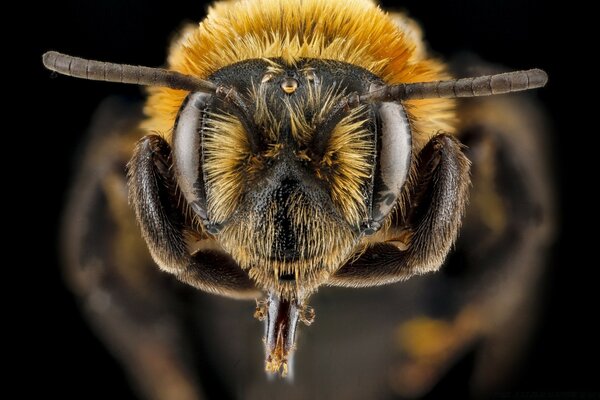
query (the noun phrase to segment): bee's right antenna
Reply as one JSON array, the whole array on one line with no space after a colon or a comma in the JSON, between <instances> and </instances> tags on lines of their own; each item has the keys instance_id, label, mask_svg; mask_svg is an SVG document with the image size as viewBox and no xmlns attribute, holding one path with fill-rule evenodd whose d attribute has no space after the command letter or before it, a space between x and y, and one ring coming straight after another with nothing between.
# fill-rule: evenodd
<instances>
[{"instance_id":1,"label":"bee's right antenna","mask_svg":"<svg viewBox=\"0 0 600 400\"><path fill-rule=\"evenodd\" d=\"M396 101L401 101L417 99L449 98L473 97L494 95L521 91L543 87L547 82L548 78L547 73L540 69L533 69L525 71L518 71L478 77L473 77L460 79L429 82L408 83L402 84L373 87L370 92L359 96L359 102Z\"/></svg>"},{"instance_id":2,"label":"bee's right antenna","mask_svg":"<svg viewBox=\"0 0 600 400\"><path fill-rule=\"evenodd\" d=\"M154 68L97 61L70 56L54 51L48 51L43 56L43 64L48 69L65 75L84 79L131 84L168 87L174 89L184 90L195 92L216 93L217 86L211 82L177 72L160 68Z\"/></svg>"}]
</instances>

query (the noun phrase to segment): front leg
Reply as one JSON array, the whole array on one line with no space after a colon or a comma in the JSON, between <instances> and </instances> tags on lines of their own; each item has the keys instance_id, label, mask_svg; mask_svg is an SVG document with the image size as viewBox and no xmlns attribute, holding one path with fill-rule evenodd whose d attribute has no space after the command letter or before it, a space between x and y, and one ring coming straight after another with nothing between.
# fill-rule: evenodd
<instances>
[{"instance_id":1,"label":"front leg","mask_svg":"<svg viewBox=\"0 0 600 400\"><path fill-rule=\"evenodd\" d=\"M364 287L386 284L406 279L414 275L427 273L439 269L455 240L460 226L468 196L470 181L469 173L470 163L461 150L461 144L452 136L441 134L431 139L419 154L418 176L407 203L404 208L406 212L406 228L411 238L407 249L401 250L391 242L382 242L369 246L360 257L345 264L329 279L328 284L333 286Z\"/></svg>"},{"instance_id":2,"label":"front leg","mask_svg":"<svg viewBox=\"0 0 600 400\"><path fill-rule=\"evenodd\" d=\"M128 165L129 197L143 235L153 259L161 269L174 275L182 281L204 291L239 298L254 298L260 294L251 280L227 254L218 250L200 250L191 256L185 234L194 231L186 222L184 215L177 205L180 200L176 192L175 180L172 175L170 146L160 136L148 135L139 142Z\"/></svg>"}]
</instances>

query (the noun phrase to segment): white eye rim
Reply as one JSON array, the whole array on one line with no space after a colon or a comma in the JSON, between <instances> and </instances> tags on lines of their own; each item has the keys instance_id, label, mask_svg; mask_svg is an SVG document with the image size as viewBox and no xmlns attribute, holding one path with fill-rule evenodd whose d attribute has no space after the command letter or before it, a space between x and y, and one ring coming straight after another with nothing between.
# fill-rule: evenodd
<instances>
[{"instance_id":1,"label":"white eye rim","mask_svg":"<svg viewBox=\"0 0 600 400\"><path fill-rule=\"evenodd\" d=\"M379 137L381 144L378 156L379 168L378 176L381 181L376 181L373 190L370 227L366 233L370 234L377 230L381 223L392 211L401 195L402 188L409 174L412 151L412 135L408 118L403 106L399 103L391 102L384 102L379 105L377 112L381 125Z\"/></svg>"},{"instance_id":2,"label":"white eye rim","mask_svg":"<svg viewBox=\"0 0 600 400\"><path fill-rule=\"evenodd\" d=\"M177 183L184 197L193 210L203 220L207 220L206 207L206 197L204 191L204 178L201 171L201 160L203 113L212 100L213 95L201 92L197 92L189 95L179 113L173 135L173 164L176 171Z\"/></svg>"}]
</instances>

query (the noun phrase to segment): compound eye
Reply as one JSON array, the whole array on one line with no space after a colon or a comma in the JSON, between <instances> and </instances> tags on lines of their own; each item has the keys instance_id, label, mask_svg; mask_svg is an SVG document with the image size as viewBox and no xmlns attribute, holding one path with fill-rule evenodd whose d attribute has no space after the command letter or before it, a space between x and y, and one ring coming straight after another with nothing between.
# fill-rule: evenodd
<instances>
[{"instance_id":1,"label":"compound eye","mask_svg":"<svg viewBox=\"0 0 600 400\"><path fill-rule=\"evenodd\" d=\"M173 139L173 162L179 187L187 202L198 217L207 223L206 203L206 196L201 162L202 136L202 127L204 122L205 114L212 99L212 95L205 93L192 93L187 98L180 110L174 130Z\"/></svg>"},{"instance_id":2,"label":"compound eye","mask_svg":"<svg viewBox=\"0 0 600 400\"><path fill-rule=\"evenodd\" d=\"M377 111L380 128L379 133L380 149L374 184L370 219L362 231L368 235L376 232L384 220L394 208L401 194L402 187L407 178L410 167L412 144L412 137L407 117L402 105L397 103L382 103Z\"/></svg>"}]
</instances>

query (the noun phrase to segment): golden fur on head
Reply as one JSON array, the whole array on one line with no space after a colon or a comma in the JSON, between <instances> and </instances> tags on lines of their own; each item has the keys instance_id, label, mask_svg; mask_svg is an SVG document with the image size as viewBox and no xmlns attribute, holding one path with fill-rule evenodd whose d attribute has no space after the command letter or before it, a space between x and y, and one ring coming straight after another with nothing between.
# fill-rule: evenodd
<instances>
[{"instance_id":1,"label":"golden fur on head","mask_svg":"<svg viewBox=\"0 0 600 400\"><path fill-rule=\"evenodd\" d=\"M207 120L203 142L205 158L203 166L208 186L212 189L208 196L208 208L212 220L221 222L226 220L238 206L244 183L246 169L252 160L252 156L247 134L238 118L228 114L213 113ZM210 195L212 193L217 193L218 195Z\"/></svg>"},{"instance_id":2,"label":"golden fur on head","mask_svg":"<svg viewBox=\"0 0 600 400\"><path fill-rule=\"evenodd\" d=\"M347 62L364 68L380 77L387 83L430 81L448 78L441 63L426 56L418 29L412 21L398 14L388 15L369 0L243 0L218 2L211 7L207 16L198 26L187 29L171 48L168 60L169 69L203 78L228 65L248 59L281 58L290 65L300 58L318 58ZM438 131L452 132L454 127L453 101L446 99L430 99L405 102L413 130L414 151L418 151ZM187 92L159 87L151 88L146 110L149 117L143 126L148 130L160 133L170 142L174 121Z\"/></svg>"}]
</instances>

